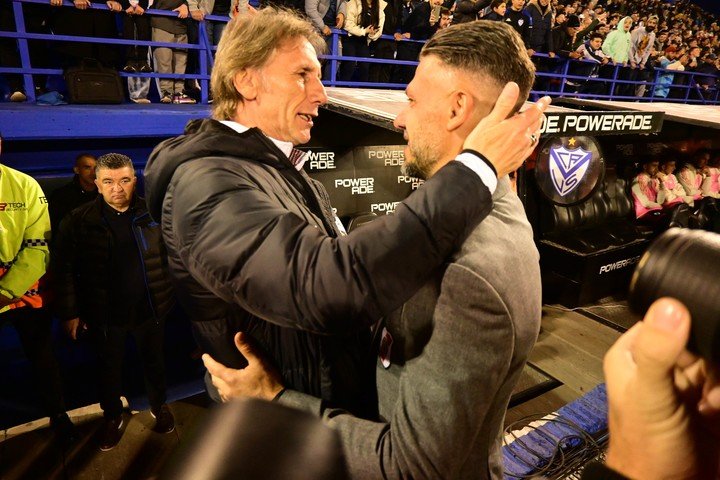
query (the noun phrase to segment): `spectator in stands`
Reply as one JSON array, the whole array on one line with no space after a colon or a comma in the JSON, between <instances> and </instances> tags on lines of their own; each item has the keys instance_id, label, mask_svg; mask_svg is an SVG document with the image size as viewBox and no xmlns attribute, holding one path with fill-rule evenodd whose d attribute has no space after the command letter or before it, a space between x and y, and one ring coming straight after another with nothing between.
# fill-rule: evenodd
<instances>
[{"instance_id":1,"label":"spectator in stands","mask_svg":"<svg viewBox=\"0 0 720 480\"><path fill-rule=\"evenodd\" d=\"M440 12L440 18L437 24L437 28L436 32L448 28L452 23L452 17L453 19L452 13L449 9L445 7L441 7Z\"/></svg>"},{"instance_id":2,"label":"spectator in stands","mask_svg":"<svg viewBox=\"0 0 720 480\"><path fill-rule=\"evenodd\" d=\"M707 165L710 155L708 149L699 149L694 153L692 162L687 162L681 169L678 176L680 183L685 190L686 194L696 200L702 199L702 191L701 189L703 182L709 173Z\"/></svg>"},{"instance_id":3,"label":"spectator in stands","mask_svg":"<svg viewBox=\"0 0 720 480\"><path fill-rule=\"evenodd\" d=\"M263 368L263 362L240 340L238 346L250 365L244 370L227 369L205 356L204 360L225 399L241 395L257 396L307 410L319 416L339 432L351 478L366 479L396 478L459 479L501 478L503 473L502 446L503 419L510 397L537 336L540 325L541 310L539 258L522 205L506 177L499 179L492 213L470 234L448 267L436 272L432 280L399 311L391 314L382 328L379 358L371 360L376 366L380 421L357 418L314 397L282 388L282 380L270 371L265 378L249 374ZM452 27L435 35L423 49L417 74L406 90L412 104L400 112L395 122L409 140L404 163L408 174L428 179L462 150L465 137L491 110L507 81L515 81L521 87L520 101L506 109L518 108L532 86L534 67L522 43L511 27L498 22L481 21Z\"/></svg>"},{"instance_id":4,"label":"spectator in stands","mask_svg":"<svg viewBox=\"0 0 720 480\"><path fill-rule=\"evenodd\" d=\"M521 37L530 55L534 52L529 52L530 46L530 38L532 27L532 19L524 7L525 0L511 0L510 8L506 9L506 12L504 21L513 27Z\"/></svg>"},{"instance_id":5,"label":"spectator in stands","mask_svg":"<svg viewBox=\"0 0 720 480\"><path fill-rule=\"evenodd\" d=\"M534 89L538 91L546 91L550 90L550 85L555 82L554 75L547 75L555 71L557 64L552 60L555 56L555 48L553 43L552 26L553 11L549 0L530 0L527 5L526 11L531 20L532 27L530 31L529 49L528 53L532 56L536 53L546 53L551 59L541 57L533 59L538 73L545 74L537 76Z\"/></svg>"},{"instance_id":6,"label":"spectator in stands","mask_svg":"<svg viewBox=\"0 0 720 480\"><path fill-rule=\"evenodd\" d=\"M500 21L504 20L505 14L507 9L507 5L505 0L493 0L490 6L492 11L482 19L486 20L495 21Z\"/></svg>"},{"instance_id":7,"label":"spectator in stands","mask_svg":"<svg viewBox=\"0 0 720 480\"><path fill-rule=\"evenodd\" d=\"M605 54L610 57L615 64L623 67L618 75L618 79L626 80L631 77L630 69L626 67L629 59L631 44L631 36L629 32L632 25L632 19L629 17L624 17L618 24L616 29L610 32L603 43L602 49ZM621 95L627 92L623 89L623 85L618 84L612 93Z\"/></svg>"},{"instance_id":8,"label":"spectator in stands","mask_svg":"<svg viewBox=\"0 0 720 480\"><path fill-rule=\"evenodd\" d=\"M98 193L97 187L95 183L95 178L96 158L92 155L84 153L76 157L73 169L74 175L71 181L65 185L55 190L49 197L49 211L51 222L53 232L58 232L60 223L64 217L76 208L96 198Z\"/></svg>"},{"instance_id":9,"label":"spectator in stands","mask_svg":"<svg viewBox=\"0 0 720 480\"><path fill-rule=\"evenodd\" d=\"M652 68L646 68L649 57L655 42L655 30L657 26L658 18L655 14L647 18L647 24L640 26L631 33L631 46L629 59L631 70L630 80L635 80L648 81L652 74ZM632 91L634 95L640 97L644 96L646 85L630 85L633 90L627 90L628 94Z\"/></svg>"},{"instance_id":10,"label":"spectator in stands","mask_svg":"<svg viewBox=\"0 0 720 480\"><path fill-rule=\"evenodd\" d=\"M332 28L341 29L345 25L347 0L305 0L305 12L307 16L318 30L324 36L327 47L327 52L332 52ZM330 68L331 62L327 61L323 69L323 80L330 80ZM388 43L392 45L393 55L389 58L394 58L394 42L385 40L384 47ZM396 3L390 1L386 6L384 13ZM395 21L395 15L391 18ZM338 46L338 55L339 53L339 44ZM394 33L393 29L390 34Z\"/></svg>"},{"instance_id":11,"label":"spectator in stands","mask_svg":"<svg viewBox=\"0 0 720 480\"><path fill-rule=\"evenodd\" d=\"M47 292L44 275L49 261L50 220L45 196L38 183L28 175L0 164L0 189L5 206L0 217L0 327L10 322L17 332L23 349L31 365L34 383L37 387L36 393L41 397L44 411L50 418L50 424L63 445L67 445L75 439L75 430L65 410L59 367L53 353L51 328L52 320L47 307ZM2 135L0 135L0 153L2 149Z\"/></svg>"},{"instance_id":12,"label":"spectator in stands","mask_svg":"<svg viewBox=\"0 0 720 480\"><path fill-rule=\"evenodd\" d=\"M382 33L385 18L384 11L386 4L385 0L347 0L347 16L345 20L344 28L349 34L343 38L343 56L370 58L370 43L376 41ZM367 83L369 76L369 63L347 60L343 60L340 70L340 81L351 81L355 70L358 69L358 81Z\"/></svg>"},{"instance_id":13,"label":"spectator in stands","mask_svg":"<svg viewBox=\"0 0 720 480\"><path fill-rule=\"evenodd\" d=\"M651 305L644 319L619 338L605 356L604 364L609 410L609 446L607 451L606 468L597 471L595 466L585 469L582 480L626 478L717 478L719 459L717 420L720 409L720 390L712 370L718 366L696 357L686 350L690 331L691 318L686 307L675 299L663 298Z\"/></svg>"},{"instance_id":14,"label":"spectator in stands","mask_svg":"<svg viewBox=\"0 0 720 480\"><path fill-rule=\"evenodd\" d=\"M74 340L87 329L99 357L98 384L105 421L99 445L102 452L115 448L122 435L122 367L127 336L133 336L143 362L143 372L152 415L156 418L154 430L160 433L168 433L174 430L174 419L166 403L166 391L163 347L164 319L172 306L173 296L167 273L167 260L158 225L148 215L143 199L135 194L136 178L131 160L124 155L112 153L100 156L97 161L96 182L100 194L95 200L74 210L62 221L53 253L53 271L57 296L55 310L70 338Z\"/></svg>"},{"instance_id":15,"label":"spectator in stands","mask_svg":"<svg viewBox=\"0 0 720 480\"><path fill-rule=\"evenodd\" d=\"M401 37L406 39L419 40L428 40L436 30L436 25L439 20L439 11L444 0L429 0L416 6L401 27ZM414 42L402 42L398 44L397 59L404 60L417 61L420 51L422 47L422 43ZM400 83L409 83L413 77L416 69L416 66L406 66L398 69L400 73L399 77Z\"/></svg>"},{"instance_id":16,"label":"spectator in stands","mask_svg":"<svg viewBox=\"0 0 720 480\"><path fill-rule=\"evenodd\" d=\"M535 52L546 53L552 58L555 56L555 47L553 43L552 32L552 22L553 12L548 0L530 0L527 5L526 11L531 20L532 29L531 27L529 44L532 56Z\"/></svg>"},{"instance_id":17,"label":"spectator in stands","mask_svg":"<svg viewBox=\"0 0 720 480\"><path fill-rule=\"evenodd\" d=\"M153 41L158 42L184 44L188 43L187 26L185 20L189 14L189 9L184 0L155 0L153 7L157 9L177 12L178 19L164 16L153 16L151 21L152 25L152 35ZM179 48L156 47L154 51L155 71L159 73L180 74L185 74L187 61L187 49ZM160 103L193 104L197 102L185 93L185 82L181 79L174 79L160 78Z\"/></svg>"},{"instance_id":18,"label":"spectator in stands","mask_svg":"<svg viewBox=\"0 0 720 480\"><path fill-rule=\"evenodd\" d=\"M659 164L659 169L656 176L659 181L659 189L663 193L658 197L663 197L662 206L667 209L673 207L678 204L683 202L690 206L694 206L694 201L693 197L686 195L684 188L682 187L674 174L676 167L676 163L675 159L665 154Z\"/></svg>"},{"instance_id":19,"label":"spectator in stands","mask_svg":"<svg viewBox=\"0 0 720 480\"><path fill-rule=\"evenodd\" d=\"M25 31L29 33L49 33L47 26L48 12L47 5L23 3L22 8ZM3 67L20 68L21 63L17 41L11 38L0 38L0 63ZM27 100L24 84L23 77L17 74L2 74L9 89L9 95L8 99L12 102L23 102ZM33 68L48 68L48 61L47 50L43 42L29 40L28 44L30 61ZM0 30L10 32L17 31L14 17L13 6L11 2L0 2ZM34 75L36 93L43 93L46 83L47 75Z\"/></svg>"},{"instance_id":20,"label":"spectator in stands","mask_svg":"<svg viewBox=\"0 0 720 480\"><path fill-rule=\"evenodd\" d=\"M573 46L575 42L576 36L580 28L580 23L579 18L575 15L569 15L564 24L554 29L552 33L553 37L553 45L555 46L555 50L561 55L573 59L577 59L581 58L581 55Z\"/></svg>"},{"instance_id":21,"label":"spectator in stands","mask_svg":"<svg viewBox=\"0 0 720 480\"><path fill-rule=\"evenodd\" d=\"M455 5L455 8L453 14L453 24L458 24L465 23L477 20L481 11L482 11L491 4L492 0L458 0Z\"/></svg>"},{"instance_id":22,"label":"spectator in stands","mask_svg":"<svg viewBox=\"0 0 720 480\"><path fill-rule=\"evenodd\" d=\"M587 76L587 81L574 81L577 85L579 93L588 93L603 94L606 90L606 86L605 82L596 81L595 79L599 78L600 68L608 63L610 59L602 50L602 44L603 38L600 33L591 33L588 40L578 47L576 51L585 62L591 62L594 64L585 64L574 66L573 72L577 75Z\"/></svg>"},{"instance_id":23,"label":"spectator in stands","mask_svg":"<svg viewBox=\"0 0 720 480\"><path fill-rule=\"evenodd\" d=\"M659 189L659 181L656 177L659 167L659 160L650 159L643 162L642 170L633 180L631 190L634 201L636 218L640 219L653 212L662 211L663 194Z\"/></svg>"},{"instance_id":24,"label":"spectator in stands","mask_svg":"<svg viewBox=\"0 0 720 480\"><path fill-rule=\"evenodd\" d=\"M677 47L673 45L669 45L665 51L665 55L660 57L658 60L658 65L661 69L675 71L684 71L685 66L677 59L678 53ZM658 74L656 84L654 90L654 96L663 98L667 97L675 76L673 73L663 72Z\"/></svg>"},{"instance_id":25,"label":"spectator in stands","mask_svg":"<svg viewBox=\"0 0 720 480\"><path fill-rule=\"evenodd\" d=\"M123 17L123 38L129 40L150 41L152 37L151 32L150 19L144 14L148 7L149 0L119 0L119 2L107 2L110 3L117 3L125 13ZM149 47L133 45L127 48L126 52L126 63L122 71L130 73L138 72L145 73L149 73L153 71L148 62L149 58Z\"/></svg>"},{"instance_id":26,"label":"spectator in stands","mask_svg":"<svg viewBox=\"0 0 720 480\"><path fill-rule=\"evenodd\" d=\"M696 73L701 74L694 77L697 87L698 87L703 98L715 98L717 78L719 71L715 64L717 60L717 56L713 53L707 53L700 58L702 62L695 70Z\"/></svg>"},{"instance_id":27,"label":"spectator in stands","mask_svg":"<svg viewBox=\"0 0 720 480\"><path fill-rule=\"evenodd\" d=\"M472 168L451 161L395 209L394 215L381 217L344 237L321 184L306 177L294 145L309 142L313 118L327 98L319 80L320 66L314 49L324 42L309 23L286 13L266 8L229 24L221 43L213 73L214 115L217 119L191 124L185 135L161 143L152 154L144 171L151 212L162 224L173 274L202 349L235 369L247 364L234 347L233 336L240 329L253 336L278 364L286 385L350 408L369 407L363 372L373 368L364 362L363 329L408 299L457 246L456 233L468 232L487 211L482 206L491 199L473 169L487 167L477 156L466 157ZM465 140L492 161L500 157L510 165L496 167L502 177L526 154L539 128L542 105L495 124L494 119L506 118L507 112L496 111ZM498 110L518 100L509 88L497 103ZM502 142L501 153L487 152L495 142ZM328 336L314 333L327 328L338 335ZM249 42L263 32L263 42ZM321 286L342 285L340 289Z\"/></svg>"},{"instance_id":28,"label":"spectator in stands","mask_svg":"<svg viewBox=\"0 0 720 480\"><path fill-rule=\"evenodd\" d=\"M402 0L388 0L385 7L384 12L385 18L381 35L394 36L397 32L401 16ZM374 44L374 58L379 59L391 60L395 59L397 48L396 41L380 38ZM369 81L375 83L390 83L392 78L393 64L384 64L374 63L370 65Z\"/></svg>"},{"instance_id":29,"label":"spectator in stands","mask_svg":"<svg viewBox=\"0 0 720 480\"><path fill-rule=\"evenodd\" d=\"M59 35L94 37L102 37L114 39L118 38L118 30L114 13L122 11L120 4L116 2L81 0L73 0L75 9L62 7L62 0L50 0L50 6L60 7L54 12L51 22L51 29L54 34ZM64 42L52 42L52 46L63 68L79 65L86 58L93 58L109 68L121 68L121 57L119 48L115 45L96 43ZM90 8L93 6L101 6L101 8Z\"/></svg>"},{"instance_id":30,"label":"spectator in stands","mask_svg":"<svg viewBox=\"0 0 720 480\"><path fill-rule=\"evenodd\" d=\"M228 22L205 20L205 16L208 15L220 16L230 18L231 8L231 0L187 0L188 8L191 18L197 22L205 21L205 27L208 38L212 45L218 45L223 32ZM247 0L243 3L247 4Z\"/></svg>"}]
</instances>

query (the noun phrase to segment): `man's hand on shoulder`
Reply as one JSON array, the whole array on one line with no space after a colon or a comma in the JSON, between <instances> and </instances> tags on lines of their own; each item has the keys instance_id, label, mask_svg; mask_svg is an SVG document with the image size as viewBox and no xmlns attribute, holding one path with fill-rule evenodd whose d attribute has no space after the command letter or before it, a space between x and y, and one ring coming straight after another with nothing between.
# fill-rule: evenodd
<instances>
[{"instance_id":1,"label":"man's hand on shoulder","mask_svg":"<svg viewBox=\"0 0 720 480\"><path fill-rule=\"evenodd\" d=\"M509 82L501 93L491 113L481 120L465 140L463 148L479 152L494 166L499 178L518 169L529 156L537 145L545 110L551 101L549 97L544 97L523 112L512 116L508 117L513 110L519 95L519 87L515 82Z\"/></svg>"},{"instance_id":2,"label":"man's hand on shoulder","mask_svg":"<svg viewBox=\"0 0 720 480\"><path fill-rule=\"evenodd\" d=\"M208 353L201 356L204 364L211 376L213 385L217 388L221 397L224 402L237 398L250 397L271 400L275 398L283 389L282 381L278 372L258 354L247 336L242 332L238 332L235 336L235 345L248 362L248 366L242 369L235 369L227 367L216 361Z\"/></svg>"}]
</instances>

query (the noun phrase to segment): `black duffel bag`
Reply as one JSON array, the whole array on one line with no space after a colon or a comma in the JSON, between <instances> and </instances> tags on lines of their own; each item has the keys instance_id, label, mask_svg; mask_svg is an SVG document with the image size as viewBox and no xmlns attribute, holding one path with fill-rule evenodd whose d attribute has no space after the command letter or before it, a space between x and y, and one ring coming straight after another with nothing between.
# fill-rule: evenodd
<instances>
[{"instance_id":1,"label":"black duffel bag","mask_svg":"<svg viewBox=\"0 0 720 480\"><path fill-rule=\"evenodd\" d=\"M119 104L124 102L124 92L118 71L104 67L95 59L83 59L79 67L72 67L65 70L64 75L68 91L69 102L75 104Z\"/></svg>"}]
</instances>

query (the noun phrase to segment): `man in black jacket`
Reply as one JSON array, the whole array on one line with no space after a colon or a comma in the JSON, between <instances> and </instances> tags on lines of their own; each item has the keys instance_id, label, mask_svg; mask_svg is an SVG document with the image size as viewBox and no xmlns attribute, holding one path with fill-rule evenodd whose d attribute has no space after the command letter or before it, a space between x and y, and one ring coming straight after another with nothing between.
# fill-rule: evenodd
<instances>
[{"instance_id":1,"label":"man in black jacket","mask_svg":"<svg viewBox=\"0 0 720 480\"><path fill-rule=\"evenodd\" d=\"M158 224L152 221L141 198L135 195L136 178L131 160L124 155L111 153L97 158L96 182L100 194L95 201L74 210L62 221L53 258L57 297L55 310L69 336L74 340L86 329L90 335L99 355L99 381L101 388L101 407L104 411L105 423L100 442L100 450L111 450L120 440L122 433L121 373L127 335L132 333L143 361L145 382L152 414L156 419L155 430L161 434L174 430L174 419L166 404L166 395L163 350L164 319L173 304L172 290L167 275L167 260Z\"/></svg>"},{"instance_id":2,"label":"man in black jacket","mask_svg":"<svg viewBox=\"0 0 720 480\"><path fill-rule=\"evenodd\" d=\"M506 11L504 21L514 28L523 40L526 49L530 49L529 45L532 28L532 20L529 13L524 8L525 0L511 0L510 5Z\"/></svg>"},{"instance_id":3,"label":"man in black jacket","mask_svg":"<svg viewBox=\"0 0 720 480\"><path fill-rule=\"evenodd\" d=\"M162 142L150 156L145 172L149 208L153 217L161 221L171 272L179 298L193 322L195 336L203 350L228 367L241 368L247 364L232 340L239 329L251 336L278 366L285 385L358 412L375 405L366 396L375 389L362 372L372 373L372 362L368 362L367 327L406 301L488 213L497 177L515 169L531 151L540 122L540 108L507 120L503 114L492 115L470 137L464 146L485 155L467 152L448 164L398 207L394 215L383 217L345 236L322 185L308 177L302 169L304 158L293 146L308 142L314 118L326 100L315 50L325 43L310 24L288 13L265 8L252 17L237 19L226 28L213 71L214 119L192 123L184 136ZM249 41L258 38L262 31L264 42Z\"/></svg>"},{"instance_id":4,"label":"man in black jacket","mask_svg":"<svg viewBox=\"0 0 720 480\"><path fill-rule=\"evenodd\" d=\"M84 153L77 156L75 162L73 169L74 175L71 181L67 184L55 190L49 197L49 212L51 221L52 231L57 233L61 220L74 209L96 198L98 191L95 182L95 176L96 158L92 155Z\"/></svg>"}]
</instances>

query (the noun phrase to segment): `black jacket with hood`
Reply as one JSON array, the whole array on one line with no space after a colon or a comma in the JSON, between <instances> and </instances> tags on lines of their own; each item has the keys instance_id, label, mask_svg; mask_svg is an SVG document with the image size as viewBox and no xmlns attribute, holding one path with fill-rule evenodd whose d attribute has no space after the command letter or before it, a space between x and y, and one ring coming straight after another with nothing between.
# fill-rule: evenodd
<instances>
[{"instance_id":1,"label":"black jacket with hood","mask_svg":"<svg viewBox=\"0 0 720 480\"><path fill-rule=\"evenodd\" d=\"M277 365L286 386L356 410L375 385L365 383L360 371L373 372L375 356L368 357L368 327L406 301L461 243L493 207L489 191L476 175L459 162L451 162L401 205L392 216L381 217L346 236L338 236L327 194L321 184L295 168L271 140L254 128L240 134L216 120L191 121L185 135L161 142L151 155L144 173L150 214L161 222L177 297L194 323L196 337L203 349L228 366L239 368L245 363L233 344L233 334L240 329L253 337Z\"/></svg>"}]
</instances>

